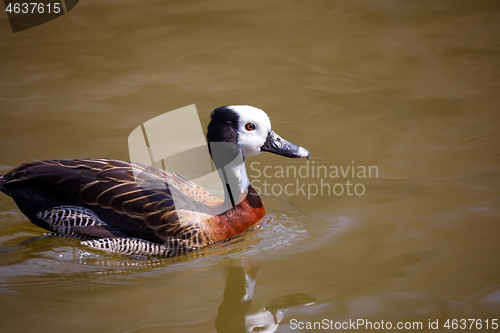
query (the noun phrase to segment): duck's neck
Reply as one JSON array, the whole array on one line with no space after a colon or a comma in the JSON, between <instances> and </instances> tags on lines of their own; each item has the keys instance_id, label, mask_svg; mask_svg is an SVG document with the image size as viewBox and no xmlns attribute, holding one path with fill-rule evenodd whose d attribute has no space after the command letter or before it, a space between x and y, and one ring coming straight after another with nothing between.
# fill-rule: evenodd
<instances>
[{"instance_id":1,"label":"duck's neck","mask_svg":"<svg viewBox=\"0 0 500 333\"><path fill-rule=\"evenodd\" d=\"M219 173L224 184L225 195L224 202L220 205L213 208L217 210L217 214L211 214L219 218L211 220L211 227L216 231L212 240L214 242L226 240L248 229L265 216L265 209L262 201L257 192L253 189L247 176L244 162L219 169Z\"/></svg>"},{"instance_id":2,"label":"duck's neck","mask_svg":"<svg viewBox=\"0 0 500 333\"><path fill-rule=\"evenodd\" d=\"M244 161L240 164L236 165L229 168L230 172L229 173L234 179L236 184L237 184L238 193L246 195L249 185L250 187L250 183L246 170L245 161Z\"/></svg>"},{"instance_id":3,"label":"duck's neck","mask_svg":"<svg viewBox=\"0 0 500 333\"><path fill-rule=\"evenodd\" d=\"M222 183L224 187L224 203L221 207L230 209L236 206L245 199L251 187L246 171L245 163L245 159L239 145L232 142L228 142L224 141L220 142L212 142L209 138L208 142L209 151L214 164L218 171ZM207 139L209 136L207 133Z\"/></svg>"},{"instance_id":4,"label":"duck's neck","mask_svg":"<svg viewBox=\"0 0 500 333\"><path fill-rule=\"evenodd\" d=\"M225 204L229 204L233 207L237 205L246 198L250 184L246 171L245 162L243 159L240 163L236 164L230 164L219 170L219 174L224 185L224 198Z\"/></svg>"}]
</instances>

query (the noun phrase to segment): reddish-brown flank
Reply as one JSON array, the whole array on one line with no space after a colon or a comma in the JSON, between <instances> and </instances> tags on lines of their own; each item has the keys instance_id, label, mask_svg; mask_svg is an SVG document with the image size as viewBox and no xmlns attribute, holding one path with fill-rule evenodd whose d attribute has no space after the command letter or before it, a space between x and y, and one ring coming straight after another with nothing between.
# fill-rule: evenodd
<instances>
[{"instance_id":1,"label":"reddish-brown flank","mask_svg":"<svg viewBox=\"0 0 500 333\"><path fill-rule=\"evenodd\" d=\"M207 221L204 227L210 241L212 243L226 240L248 229L265 216L265 208L261 199L251 185L248 189L248 193L245 199L232 209Z\"/></svg>"}]
</instances>

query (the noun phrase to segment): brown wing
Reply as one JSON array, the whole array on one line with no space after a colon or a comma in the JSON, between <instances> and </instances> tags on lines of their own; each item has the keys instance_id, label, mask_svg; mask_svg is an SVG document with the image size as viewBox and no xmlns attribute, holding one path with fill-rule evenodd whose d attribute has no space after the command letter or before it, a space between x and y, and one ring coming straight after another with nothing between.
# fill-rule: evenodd
<instances>
[{"instance_id":1,"label":"brown wing","mask_svg":"<svg viewBox=\"0 0 500 333\"><path fill-rule=\"evenodd\" d=\"M108 161L107 165L97 173L96 180L84 186L80 192L81 200L90 205L95 205L144 221L145 225L154 230L159 237L163 239L167 237L185 235L184 239L202 228L194 221L189 225L181 227L178 216L178 211L198 211L203 213L207 210L203 208L221 204L221 200L213 196L199 185L179 175L142 164L133 164L122 162ZM173 196L174 191L176 194L174 203Z\"/></svg>"},{"instance_id":2,"label":"brown wing","mask_svg":"<svg viewBox=\"0 0 500 333\"><path fill-rule=\"evenodd\" d=\"M160 242L168 237L176 237L203 241L203 226L195 221L191 225L181 226L176 211L193 208L194 202L202 212L208 207L220 204L221 200L213 196L199 185L176 174L164 171L147 165L137 164L108 159L76 159L74 160L50 160L24 164L13 170L4 176L2 190L14 198L23 212L35 222L31 217L39 211L62 205L74 205L86 207L92 210L109 226L130 236L142 238L156 242ZM171 193L175 193L175 204ZM28 196L33 200L22 200Z\"/></svg>"}]
</instances>

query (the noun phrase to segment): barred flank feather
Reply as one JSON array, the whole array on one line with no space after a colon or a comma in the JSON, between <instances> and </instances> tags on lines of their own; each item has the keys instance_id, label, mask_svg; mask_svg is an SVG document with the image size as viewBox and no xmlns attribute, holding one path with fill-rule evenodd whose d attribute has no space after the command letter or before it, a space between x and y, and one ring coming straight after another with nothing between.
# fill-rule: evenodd
<instances>
[{"instance_id":1,"label":"barred flank feather","mask_svg":"<svg viewBox=\"0 0 500 333\"><path fill-rule=\"evenodd\" d=\"M83 245L109 252L118 253L129 255L139 255L160 256L168 258L182 255L200 248L201 246L193 244L188 241L175 238L170 238L166 240L164 244L158 244L135 238L99 238L101 239L89 240L85 240L81 242Z\"/></svg>"},{"instance_id":2,"label":"barred flank feather","mask_svg":"<svg viewBox=\"0 0 500 333\"><path fill-rule=\"evenodd\" d=\"M125 254L163 256L171 257L188 253L204 246L228 239L242 232L262 218L265 212L262 202L253 188L249 188L247 200L242 202L240 207L216 216L210 214L211 209L224 203L200 186L176 174L158 169L151 166L108 159L76 159L72 160L47 160L22 164L0 178L0 190L13 198L20 209L33 223L52 232L51 235L70 237L82 240L82 244L98 249ZM176 194L175 206L172 196L173 190ZM180 222L179 216L183 217L183 223Z\"/></svg>"}]
</instances>

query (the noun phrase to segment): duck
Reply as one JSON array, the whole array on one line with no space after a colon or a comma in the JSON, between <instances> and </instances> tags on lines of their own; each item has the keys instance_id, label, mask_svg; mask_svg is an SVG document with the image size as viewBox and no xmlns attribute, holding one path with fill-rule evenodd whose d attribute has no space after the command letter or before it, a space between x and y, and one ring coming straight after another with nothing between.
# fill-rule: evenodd
<instances>
[{"instance_id":1,"label":"duck","mask_svg":"<svg viewBox=\"0 0 500 333\"><path fill-rule=\"evenodd\" d=\"M310 158L309 151L282 138L272 130L269 117L263 110L249 105L220 106L211 112L206 137L209 151L224 188L224 199L218 198L196 183L176 173L160 169L149 165L104 158L85 158L65 160L46 160L24 163L0 177L0 191L11 197L25 216L34 224L49 231L44 235L79 239L82 245L99 250L126 255L169 258L183 255L209 245L226 242L257 225L266 214L264 203L249 181L245 166L246 159L264 152L268 152L290 158Z\"/></svg>"}]
</instances>

